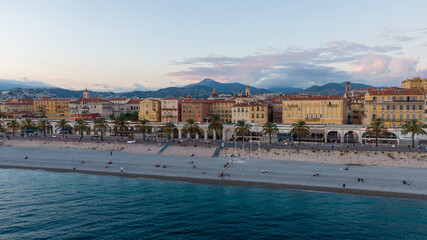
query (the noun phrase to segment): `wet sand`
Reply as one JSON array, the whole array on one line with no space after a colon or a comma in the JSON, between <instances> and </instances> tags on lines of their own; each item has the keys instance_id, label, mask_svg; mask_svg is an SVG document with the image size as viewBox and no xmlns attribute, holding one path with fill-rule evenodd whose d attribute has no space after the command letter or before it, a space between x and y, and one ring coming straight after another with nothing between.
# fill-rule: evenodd
<instances>
[{"instance_id":1,"label":"wet sand","mask_svg":"<svg viewBox=\"0 0 427 240\"><path fill-rule=\"evenodd\" d=\"M282 160L283 161L259 159L221 157L215 158L206 158L144 154L121 152L113 152L112 156L107 151L79 149L37 148L0 146L0 168L40 169L52 171L73 172L130 177L138 177L211 184L258 186L320 191L385 197L427 199L427 188L426 169L414 168L367 166L350 166L346 165ZM228 173L230 177L218 177L219 172ZM410 181L411 185L403 185L402 180ZM269 174L261 173L261 170L268 170ZM228 161L230 168L223 168ZM364 182L358 182L357 178L363 178ZM313 176L313 173L319 173L319 176ZM341 169L348 167L348 171ZM123 174L119 171L123 167ZM346 183L345 189L341 186ZM158 163L160 167L154 167ZM161 168L164 164L167 168ZM112 164L107 163L112 160Z\"/></svg>"}]
</instances>

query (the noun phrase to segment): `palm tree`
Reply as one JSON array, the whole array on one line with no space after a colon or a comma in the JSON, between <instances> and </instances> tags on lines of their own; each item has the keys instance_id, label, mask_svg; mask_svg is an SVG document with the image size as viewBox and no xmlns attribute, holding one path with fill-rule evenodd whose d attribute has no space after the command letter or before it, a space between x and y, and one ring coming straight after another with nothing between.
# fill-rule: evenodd
<instances>
[{"instance_id":1,"label":"palm tree","mask_svg":"<svg viewBox=\"0 0 427 240\"><path fill-rule=\"evenodd\" d=\"M82 139L83 137L83 132L86 131L90 130L90 128L88 124L82 119L77 119L74 125L74 129L76 132L79 131L81 136Z\"/></svg>"},{"instance_id":2,"label":"palm tree","mask_svg":"<svg viewBox=\"0 0 427 240\"><path fill-rule=\"evenodd\" d=\"M114 129L115 131L124 132L122 131L127 131L129 129L129 125L127 121L128 120L122 119L124 118L120 118L116 120L115 119Z\"/></svg>"},{"instance_id":3,"label":"palm tree","mask_svg":"<svg viewBox=\"0 0 427 240\"><path fill-rule=\"evenodd\" d=\"M279 131L279 130L276 124L274 123L268 122L264 124L263 127L262 133L264 134L268 134L269 136L269 142L271 146L272 135L276 136Z\"/></svg>"},{"instance_id":4,"label":"palm tree","mask_svg":"<svg viewBox=\"0 0 427 240\"><path fill-rule=\"evenodd\" d=\"M40 120L37 126L37 128L43 131L44 138L45 136L46 138L46 133L47 129L51 127L51 125L49 121L45 120Z\"/></svg>"},{"instance_id":5,"label":"palm tree","mask_svg":"<svg viewBox=\"0 0 427 240\"><path fill-rule=\"evenodd\" d=\"M27 118L28 119L23 120L20 125L21 129L21 131L24 131L28 137L28 132L31 131L33 131L36 127L34 123L33 123L31 119Z\"/></svg>"},{"instance_id":6,"label":"palm tree","mask_svg":"<svg viewBox=\"0 0 427 240\"><path fill-rule=\"evenodd\" d=\"M223 127L223 125L220 120L220 115L216 114L214 116L213 114L209 120L208 130L211 131L215 132L218 135L216 136L220 136L221 135L217 133L222 133Z\"/></svg>"},{"instance_id":7,"label":"palm tree","mask_svg":"<svg viewBox=\"0 0 427 240\"><path fill-rule=\"evenodd\" d=\"M15 129L19 128L19 122L14 119L15 120L12 120L7 123L7 127L10 129L11 127L12 131L12 136L14 136L15 130Z\"/></svg>"},{"instance_id":8,"label":"palm tree","mask_svg":"<svg viewBox=\"0 0 427 240\"><path fill-rule=\"evenodd\" d=\"M143 134L143 138L145 142L145 135L146 133L150 133L152 129L152 127L148 125L149 121L150 120L142 119L144 120L139 120L138 123L140 124L136 125L136 127L137 131Z\"/></svg>"},{"instance_id":9,"label":"palm tree","mask_svg":"<svg viewBox=\"0 0 427 240\"><path fill-rule=\"evenodd\" d=\"M301 137L302 137L306 136L310 134L310 128L307 126L305 121L303 120L299 120L297 121L291 125L292 127L291 132L290 130L291 135L295 135L298 137L299 141L299 146L301 143Z\"/></svg>"},{"instance_id":10,"label":"palm tree","mask_svg":"<svg viewBox=\"0 0 427 240\"><path fill-rule=\"evenodd\" d=\"M101 131L101 138L103 138L105 131L110 128L108 125L107 120L106 122L105 118L99 118L94 121L94 130L98 130L97 129Z\"/></svg>"},{"instance_id":11,"label":"palm tree","mask_svg":"<svg viewBox=\"0 0 427 240\"><path fill-rule=\"evenodd\" d=\"M251 126L248 124L243 120L238 120L236 124L235 125L235 137L239 134L241 134L242 138L242 145L244 141L244 135L247 134L247 135L251 133L250 132Z\"/></svg>"},{"instance_id":12,"label":"palm tree","mask_svg":"<svg viewBox=\"0 0 427 240\"><path fill-rule=\"evenodd\" d=\"M175 124L172 122L168 122L162 127L162 131L166 133L168 137L168 141L170 140L170 136L173 131L175 128Z\"/></svg>"},{"instance_id":13,"label":"palm tree","mask_svg":"<svg viewBox=\"0 0 427 240\"><path fill-rule=\"evenodd\" d=\"M63 139L64 137L66 129L67 130L71 130L72 128L72 126L67 123L69 122L64 119L61 119L58 123L57 127L56 125L56 130L60 130L62 133Z\"/></svg>"},{"instance_id":14,"label":"palm tree","mask_svg":"<svg viewBox=\"0 0 427 240\"><path fill-rule=\"evenodd\" d=\"M189 133L190 135L190 137L194 134L198 133L200 130L198 123L196 123L194 119L187 119L183 127L183 132L187 134Z\"/></svg>"},{"instance_id":15,"label":"palm tree","mask_svg":"<svg viewBox=\"0 0 427 240\"><path fill-rule=\"evenodd\" d=\"M375 135L376 148L377 146L378 148L378 138L383 135L387 134L387 128L381 120L372 121L366 129L367 130L366 133L368 135Z\"/></svg>"},{"instance_id":16,"label":"palm tree","mask_svg":"<svg viewBox=\"0 0 427 240\"><path fill-rule=\"evenodd\" d=\"M402 127L401 133L406 135L407 134L411 133L412 141L412 147L415 147L414 143L415 141L415 135L422 135L427 134L425 130L422 128L426 128L427 126L421 122L420 122L416 119L412 119L414 120L407 121Z\"/></svg>"},{"instance_id":17,"label":"palm tree","mask_svg":"<svg viewBox=\"0 0 427 240\"><path fill-rule=\"evenodd\" d=\"M4 132L5 131L5 127L3 121L0 121L0 132Z\"/></svg>"}]
</instances>

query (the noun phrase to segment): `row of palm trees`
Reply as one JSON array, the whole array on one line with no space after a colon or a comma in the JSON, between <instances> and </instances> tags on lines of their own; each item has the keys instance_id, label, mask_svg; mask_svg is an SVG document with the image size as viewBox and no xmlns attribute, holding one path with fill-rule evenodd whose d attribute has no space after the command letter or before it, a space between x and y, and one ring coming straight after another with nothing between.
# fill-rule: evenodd
<instances>
[{"instance_id":1,"label":"row of palm trees","mask_svg":"<svg viewBox=\"0 0 427 240\"><path fill-rule=\"evenodd\" d=\"M12 128L12 136L19 129L27 135L31 132L36 131L42 131L45 137L47 132L52 126L48 120L41 120L36 123L30 119L26 119L19 122L16 120L11 120L5 124L0 121L0 131L5 131ZM64 137L65 132L74 131L79 133L83 137L84 131L90 131L89 123L81 119L77 119L73 128L67 120L62 119L57 124L56 129L61 131ZM427 134L424 129L427 125L417 120L409 120L402 127L401 134L411 134L412 144L413 148L415 144L415 136ZM383 121L379 120L370 123L366 130L367 135L375 136L375 142L377 147L379 138L388 134L388 130ZM296 137L301 145L301 138L310 134L310 130L305 121L300 120L293 123L290 134ZM235 125L235 136L241 136L243 144L245 134L247 136L251 134L251 125L242 120L238 120ZM213 115L209 120L208 130L216 133L218 137L224 128L219 115ZM197 122L192 119L188 119L183 126L183 132L191 137L200 132L200 128ZM269 143L272 144L272 137L277 136L279 130L276 124L267 121L262 128L262 134L269 136ZM144 119L139 121L135 127L137 133L142 133L145 141L145 134L152 133L152 126L150 126L148 120ZM101 131L101 138L110 128L107 122L104 118L99 118L94 121L94 131ZM119 132L128 131L130 127L126 119L117 119L114 123L114 130ZM162 127L162 131L166 134L169 140L171 134L176 127L174 123L168 122Z\"/></svg>"},{"instance_id":2,"label":"row of palm trees","mask_svg":"<svg viewBox=\"0 0 427 240\"><path fill-rule=\"evenodd\" d=\"M10 121L5 124L2 122L0 122L0 131L5 131L8 129L12 129L12 134L13 136L18 129L20 129L22 133L23 132L28 135L30 132L39 131L43 131L43 135L46 136L46 133L49 128L51 128L49 121L45 120L40 120L40 121L36 123L31 120L32 119L27 119L23 120L20 122L14 119Z\"/></svg>"},{"instance_id":3,"label":"row of palm trees","mask_svg":"<svg viewBox=\"0 0 427 240\"><path fill-rule=\"evenodd\" d=\"M427 125L415 119L416 120L411 120L406 122L402 126L401 133L405 135L411 134L412 146L413 148L415 145L415 135L422 135L427 134L424 128L427 128ZM375 136L375 142L377 148L378 146L378 139L389 134L388 129L385 125L383 121L377 120L370 123L366 130L366 134L371 136ZM304 137L310 134L310 129L307 125L305 121L300 120L292 124L291 135L295 136L299 139L299 144L301 144L301 137Z\"/></svg>"}]
</instances>

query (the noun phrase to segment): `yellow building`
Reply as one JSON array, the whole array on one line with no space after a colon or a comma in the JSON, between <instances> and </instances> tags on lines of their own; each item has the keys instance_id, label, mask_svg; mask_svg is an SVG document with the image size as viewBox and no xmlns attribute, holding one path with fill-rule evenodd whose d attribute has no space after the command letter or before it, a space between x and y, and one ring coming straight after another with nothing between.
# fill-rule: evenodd
<instances>
[{"instance_id":1,"label":"yellow building","mask_svg":"<svg viewBox=\"0 0 427 240\"><path fill-rule=\"evenodd\" d=\"M161 120L161 104L159 100L153 99L146 99L140 102L139 115L139 119L141 120L145 119L151 122L160 122Z\"/></svg>"},{"instance_id":2,"label":"yellow building","mask_svg":"<svg viewBox=\"0 0 427 240\"><path fill-rule=\"evenodd\" d=\"M70 101L69 99L57 99L45 98L41 98L39 99L34 101L34 111L36 116L45 117L49 119L70 119L69 105Z\"/></svg>"},{"instance_id":3,"label":"yellow building","mask_svg":"<svg viewBox=\"0 0 427 240\"><path fill-rule=\"evenodd\" d=\"M242 120L246 122L247 123L251 123L259 125L262 125L270 121L270 107L267 105L269 104L252 102L250 103L245 103L235 104L232 108L232 123L237 123L237 121Z\"/></svg>"},{"instance_id":4,"label":"yellow building","mask_svg":"<svg viewBox=\"0 0 427 240\"><path fill-rule=\"evenodd\" d=\"M26 112L33 113L34 111L34 103L33 99L24 99L20 100L12 99L13 100L6 101L6 102L2 104L1 111L6 113L21 112Z\"/></svg>"},{"instance_id":5,"label":"yellow building","mask_svg":"<svg viewBox=\"0 0 427 240\"><path fill-rule=\"evenodd\" d=\"M409 89L417 89L425 91L427 91L427 79L422 79L419 77L415 77L411 79L407 79L403 81L402 82L402 88Z\"/></svg>"},{"instance_id":6,"label":"yellow building","mask_svg":"<svg viewBox=\"0 0 427 240\"><path fill-rule=\"evenodd\" d=\"M216 99L214 100L210 100L210 115L219 115L222 123L231 123L232 121L232 106L234 106L234 101L232 100L220 99Z\"/></svg>"},{"instance_id":7,"label":"yellow building","mask_svg":"<svg viewBox=\"0 0 427 240\"><path fill-rule=\"evenodd\" d=\"M304 120L308 124L344 124L345 122L344 111L345 113L345 102L343 96L330 95L326 96L294 96L284 97L282 103L282 124L290 124L294 123L299 120Z\"/></svg>"},{"instance_id":8,"label":"yellow building","mask_svg":"<svg viewBox=\"0 0 427 240\"><path fill-rule=\"evenodd\" d=\"M402 126L407 121L414 119L424 122L424 106L425 94L420 90L416 89L394 88L386 88L388 89L374 90L370 90L365 93L364 113L362 121L362 124L369 125L372 121L379 120L384 121L385 125L389 127L393 127Z\"/></svg>"}]
</instances>

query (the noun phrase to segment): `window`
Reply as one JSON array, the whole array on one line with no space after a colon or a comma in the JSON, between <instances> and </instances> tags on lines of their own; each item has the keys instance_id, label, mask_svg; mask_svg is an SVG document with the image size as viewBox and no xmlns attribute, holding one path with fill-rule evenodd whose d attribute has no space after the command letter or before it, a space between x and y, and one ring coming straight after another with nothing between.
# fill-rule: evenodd
<instances>
[{"instance_id":1,"label":"window","mask_svg":"<svg viewBox=\"0 0 427 240\"><path fill-rule=\"evenodd\" d=\"M420 111L421 110L422 110L423 105L422 107L422 105L418 105Z\"/></svg>"},{"instance_id":2,"label":"window","mask_svg":"<svg viewBox=\"0 0 427 240\"><path fill-rule=\"evenodd\" d=\"M376 110L376 105L373 105L373 110Z\"/></svg>"},{"instance_id":3,"label":"window","mask_svg":"<svg viewBox=\"0 0 427 240\"><path fill-rule=\"evenodd\" d=\"M404 109L403 105L399 105L399 110L404 110Z\"/></svg>"},{"instance_id":4,"label":"window","mask_svg":"<svg viewBox=\"0 0 427 240\"><path fill-rule=\"evenodd\" d=\"M403 121L403 114L400 114L400 116L399 120L402 121Z\"/></svg>"}]
</instances>

